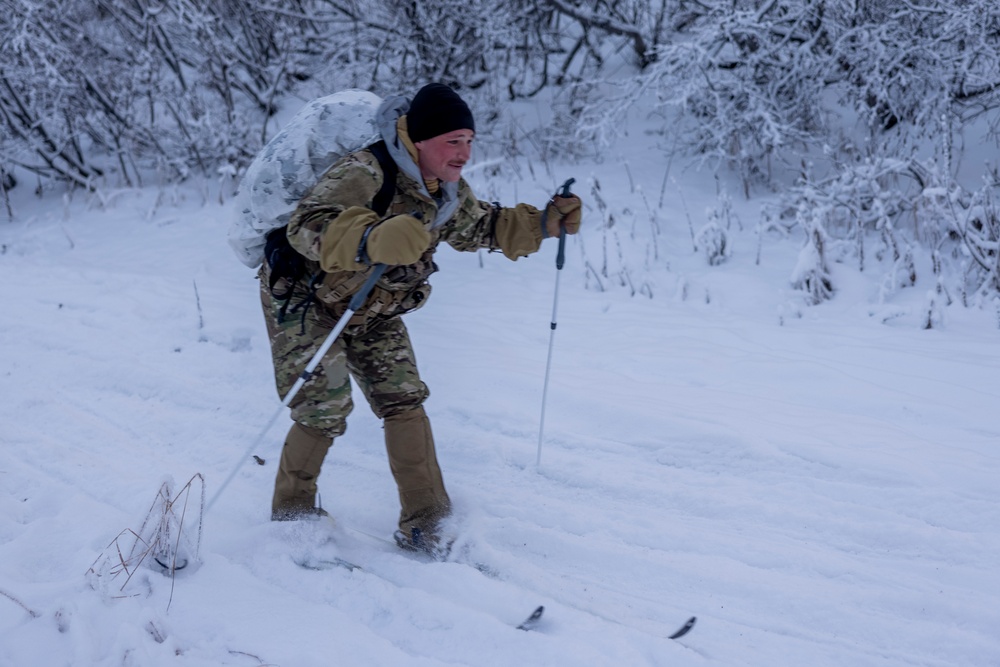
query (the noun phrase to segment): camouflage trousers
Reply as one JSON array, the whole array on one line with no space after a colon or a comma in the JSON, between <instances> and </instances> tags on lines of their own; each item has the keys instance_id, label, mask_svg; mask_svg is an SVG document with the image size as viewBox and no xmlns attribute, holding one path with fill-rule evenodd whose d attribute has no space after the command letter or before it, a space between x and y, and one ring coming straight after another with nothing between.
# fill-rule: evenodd
<instances>
[{"instance_id":1,"label":"camouflage trousers","mask_svg":"<svg viewBox=\"0 0 1000 667\"><path fill-rule=\"evenodd\" d=\"M332 438L343 434L346 429L346 418L353 409L350 378L354 378L376 416L384 418L421 406L430 392L420 378L407 330L401 318L391 318L363 328L349 327L341 334L290 404L292 420L320 431ZM273 298L265 278L260 281L262 305L271 347L277 389L281 398L286 395L337 322L320 302L303 309L288 309L281 315L283 302ZM292 304L300 303L306 295L306 288L298 284L290 298Z\"/></svg>"},{"instance_id":2,"label":"camouflage trousers","mask_svg":"<svg viewBox=\"0 0 1000 667\"><path fill-rule=\"evenodd\" d=\"M351 377L358 385L375 415L384 420L386 450L399 492L401 506L400 527L407 531L415 525L428 534L433 531L432 523L449 512L450 504L441 476L430 427L422 406L430 391L420 378L407 329L399 317L374 323L364 328L346 328L290 403L293 426L286 439L276 480L272 512L304 510L313 507L321 465L334 438L346 432L346 421L353 408ZM266 264L261 273L261 300L271 347L278 395L285 396L335 325L335 319L320 302L312 304L305 311L289 309L282 314L283 301L273 298L269 289ZM298 304L306 289L298 284L289 302Z\"/></svg>"}]
</instances>

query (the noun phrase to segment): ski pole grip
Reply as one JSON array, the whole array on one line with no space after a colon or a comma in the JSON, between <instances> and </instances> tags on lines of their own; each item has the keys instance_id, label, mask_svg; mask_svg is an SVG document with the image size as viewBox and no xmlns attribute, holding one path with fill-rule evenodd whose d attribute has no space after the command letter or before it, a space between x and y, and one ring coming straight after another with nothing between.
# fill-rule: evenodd
<instances>
[{"instance_id":1,"label":"ski pole grip","mask_svg":"<svg viewBox=\"0 0 1000 667\"><path fill-rule=\"evenodd\" d=\"M387 269L387 265L383 263L375 264L372 272L360 289L354 295L349 303L349 310L356 311L360 309L377 281Z\"/></svg>"},{"instance_id":2,"label":"ski pole grip","mask_svg":"<svg viewBox=\"0 0 1000 667\"><path fill-rule=\"evenodd\" d=\"M561 191L558 196L567 197L573 195L570 191L570 186L575 182L575 178L570 177L561 187Z\"/></svg>"}]
</instances>

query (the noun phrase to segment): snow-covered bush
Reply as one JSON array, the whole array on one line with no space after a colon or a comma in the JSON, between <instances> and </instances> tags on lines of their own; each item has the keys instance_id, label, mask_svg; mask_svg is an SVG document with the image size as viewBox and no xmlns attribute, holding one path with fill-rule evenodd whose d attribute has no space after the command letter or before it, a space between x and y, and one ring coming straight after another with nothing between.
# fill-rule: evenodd
<instances>
[{"instance_id":1,"label":"snow-covered bush","mask_svg":"<svg viewBox=\"0 0 1000 667\"><path fill-rule=\"evenodd\" d=\"M792 286L804 294L809 304L816 305L831 298L834 293L834 287L830 272L827 256L829 240L823 224L824 208L819 202L802 196L795 210L795 215L798 223L805 233L805 242L790 278Z\"/></svg>"},{"instance_id":2,"label":"snow-covered bush","mask_svg":"<svg viewBox=\"0 0 1000 667\"><path fill-rule=\"evenodd\" d=\"M632 102L654 96L668 121L663 131L671 136L664 146L735 168L748 189L753 182L771 180L779 166L796 166L803 152L819 154L823 146L839 144L844 111L861 120L861 129L877 140L885 130L897 129L892 155L904 157L917 141L936 135L942 115L951 118L957 131L985 113L993 116L1000 105L1000 6L990 0L941 0L932 7L878 2L821 2L813 0L774 0L764 3L753 0L680 0L666 37L658 37L656 54L647 67L630 79L620 77L616 85L597 89L604 99L580 105L582 131L607 141Z\"/></svg>"},{"instance_id":3,"label":"snow-covered bush","mask_svg":"<svg viewBox=\"0 0 1000 667\"><path fill-rule=\"evenodd\" d=\"M957 289L964 305L987 306L1000 295L1000 174L995 167L984 173L982 184L977 190L969 191L952 179L943 177L932 168L922 165L918 171L922 188L917 204L916 214L920 221L918 228L924 230L930 229L934 233L924 240L934 248L934 270L942 274L947 270L956 275ZM937 292L947 291L947 285L942 283Z\"/></svg>"},{"instance_id":4,"label":"snow-covered bush","mask_svg":"<svg viewBox=\"0 0 1000 667\"><path fill-rule=\"evenodd\" d=\"M881 302L900 288L914 285L917 279L911 241L899 232L898 226L906 219L912 219L921 191L915 177L917 165L909 161L889 160L869 160L842 166L840 171L830 178L814 181L805 173L801 182L791 189L784 199L783 208L794 216L805 237L805 245L792 278L793 285L808 292L811 303L818 303L832 296L834 289L828 261L855 262L859 271L867 271L880 266L885 268L880 294Z\"/></svg>"},{"instance_id":5,"label":"snow-covered bush","mask_svg":"<svg viewBox=\"0 0 1000 667\"><path fill-rule=\"evenodd\" d=\"M30 0L0 0L0 131L0 163L87 187L111 172L124 183L137 183L145 169L154 167L163 181L183 179L193 170L212 176L220 166L244 167L268 138L268 120L285 98L297 94L311 99L344 88L363 88L381 95L411 90L428 81L442 81L462 90L476 108L488 132L502 100L528 97L586 71L595 73L603 46L594 34L611 34L633 43L639 61L647 62L651 55L644 27L653 19L645 2L606 3L453 0L401 3L390 0L291 0L277 4L263 0L180 0L153 4L131 0L57 0L41 3Z\"/></svg>"},{"instance_id":6,"label":"snow-covered bush","mask_svg":"<svg viewBox=\"0 0 1000 667\"><path fill-rule=\"evenodd\" d=\"M804 247L791 282L808 293L813 304L833 296L834 286L829 271L829 262L855 263L859 271L882 270L878 300L885 303L897 290L918 284L916 249L921 247L931 258L935 292L946 305L951 302L951 289L958 290L965 305L985 305L1000 293L1000 212L997 200L1000 178L995 170L988 171L979 190L967 191L933 161L887 159L842 166L842 171L827 179L812 181L807 178L789 190L776 211L768 210L764 216L792 218L805 237Z\"/></svg>"},{"instance_id":7,"label":"snow-covered bush","mask_svg":"<svg viewBox=\"0 0 1000 667\"><path fill-rule=\"evenodd\" d=\"M110 175L115 184L138 184L151 173L161 183L196 175L220 180L220 192L231 185L276 127L270 118L282 106L351 86L385 94L411 90L432 79L460 88L503 158L531 153L546 167L550 156L605 152L638 102L652 107L668 165L679 154L735 171L748 198L760 188L797 183L770 219L799 224L808 248L793 280L817 301L834 291L828 262L851 262L861 271L882 270L881 299L917 282L923 252L933 253L938 294L956 290L967 304L999 295L995 174L980 189L956 182L951 140L972 132L1000 134L1000 5L993 0L938 0L931 4L810 0L671 0L667 2L583 0L427 0L407 4L388 0L287 0L177 0L160 4L135 0L0 0L0 181L16 169L90 188ZM652 281L640 276L662 255L656 213L637 189L635 201L617 210L602 209L602 254L588 265L591 282L627 285L632 293L652 293ZM691 241L716 265L729 255L732 229L722 200L699 237L690 218ZM538 129L499 124L505 101L531 98L544 91L548 108ZM629 266L627 246L635 246L644 265ZM940 277L961 274L961 284Z\"/></svg>"},{"instance_id":8,"label":"snow-covered bush","mask_svg":"<svg viewBox=\"0 0 1000 667\"><path fill-rule=\"evenodd\" d=\"M694 237L695 249L703 252L709 265L716 266L721 264L728 260L732 253L728 231L731 230L734 222L742 229L742 226L733 208L732 201L727 192L720 192L717 199L717 205L710 207L706 211L708 222Z\"/></svg>"},{"instance_id":9,"label":"snow-covered bush","mask_svg":"<svg viewBox=\"0 0 1000 667\"><path fill-rule=\"evenodd\" d=\"M588 136L597 136L608 142L623 114L636 99L653 97L670 123L664 130L669 136L670 150L696 155L719 166L732 166L743 179L747 195L752 182L771 177L771 161L784 150L806 146L811 137L825 130L822 107L825 78L820 73L827 57L825 41L817 38L824 16L821 5L795 0L778 0L765 4L744 1L730 2L681 3L685 10L674 27L680 34L660 44L654 62L642 73L602 92L613 99L583 107L580 128Z\"/></svg>"},{"instance_id":10,"label":"snow-covered bush","mask_svg":"<svg viewBox=\"0 0 1000 667\"><path fill-rule=\"evenodd\" d=\"M709 265L716 266L726 261L730 255L729 243L727 233L714 218L696 234L695 245L703 252Z\"/></svg>"},{"instance_id":11,"label":"snow-covered bush","mask_svg":"<svg viewBox=\"0 0 1000 667\"><path fill-rule=\"evenodd\" d=\"M144 169L156 168L166 180L184 179L193 168L210 175L222 164L245 161L254 154L261 141L263 121L273 109L274 98L288 90L302 59L279 49L291 39L308 41L310 22L291 12L231 1L179 0L150 7L145 3L119 0L97 3L67 0L39 3L26 0L4 0L0 5L0 57L5 65L0 77L0 121L5 139L0 144L0 161L50 177L90 187L95 179L111 171L124 183L139 183Z\"/></svg>"}]
</instances>

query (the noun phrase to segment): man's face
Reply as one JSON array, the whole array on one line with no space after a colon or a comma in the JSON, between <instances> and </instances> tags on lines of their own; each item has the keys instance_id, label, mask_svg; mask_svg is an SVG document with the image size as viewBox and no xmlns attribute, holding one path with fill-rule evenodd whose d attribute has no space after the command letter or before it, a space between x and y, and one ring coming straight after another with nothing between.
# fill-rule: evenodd
<instances>
[{"instance_id":1,"label":"man's face","mask_svg":"<svg viewBox=\"0 0 1000 667\"><path fill-rule=\"evenodd\" d=\"M457 182L461 176L461 170L468 161L471 154L471 148L475 133L471 130L464 129L454 131L414 143L418 150L419 156L419 167L422 175L426 178L436 178L444 182Z\"/></svg>"}]
</instances>

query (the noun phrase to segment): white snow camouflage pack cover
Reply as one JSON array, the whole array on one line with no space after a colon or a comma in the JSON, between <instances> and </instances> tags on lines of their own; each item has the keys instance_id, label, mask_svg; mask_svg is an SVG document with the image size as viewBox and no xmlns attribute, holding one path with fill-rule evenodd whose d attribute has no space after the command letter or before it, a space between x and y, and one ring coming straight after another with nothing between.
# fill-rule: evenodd
<instances>
[{"instance_id":1,"label":"white snow camouflage pack cover","mask_svg":"<svg viewBox=\"0 0 1000 667\"><path fill-rule=\"evenodd\" d=\"M264 258L265 234L271 230L286 224L302 196L338 158L377 141L380 137L374 116L382 103L381 97L367 91L351 89L339 92L309 101L257 155L248 167L235 198L233 219L228 232L228 242L241 262L252 269L260 266Z\"/></svg>"}]
</instances>

